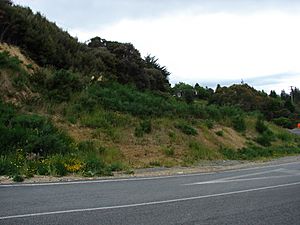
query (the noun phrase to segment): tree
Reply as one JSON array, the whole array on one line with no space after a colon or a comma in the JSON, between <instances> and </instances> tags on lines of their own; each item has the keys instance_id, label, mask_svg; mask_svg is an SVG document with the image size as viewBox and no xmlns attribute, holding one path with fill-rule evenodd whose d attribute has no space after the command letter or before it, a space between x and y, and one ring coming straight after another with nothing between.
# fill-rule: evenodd
<instances>
[{"instance_id":1,"label":"tree","mask_svg":"<svg viewBox=\"0 0 300 225\"><path fill-rule=\"evenodd\" d=\"M272 98L277 98L278 97L275 91L276 90L271 90L269 96Z\"/></svg>"}]
</instances>

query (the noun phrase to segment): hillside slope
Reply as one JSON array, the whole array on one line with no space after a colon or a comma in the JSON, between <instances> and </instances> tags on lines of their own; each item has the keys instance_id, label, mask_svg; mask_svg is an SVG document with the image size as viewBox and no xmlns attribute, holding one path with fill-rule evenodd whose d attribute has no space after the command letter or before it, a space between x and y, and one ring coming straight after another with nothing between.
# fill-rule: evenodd
<instances>
[{"instance_id":1,"label":"hillside slope","mask_svg":"<svg viewBox=\"0 0 300 225\"><path fill-rule=\"evenodd\" d=\"M128 171L132 168L140 168L160 166L187 166L196 164L204 160L234 159L247 160L258 159L300 153L299 138L276 126L263 121L254 114L248 114L235 107L210 105L201 101L189 104L170 95L148 91L141 92L134 87L106 81L84 81L76 74L69 71L39 68L36 64L21 53L16 47L1 45L6 47L0 53L0 73L5 75L5 79L9 86L0 89L2 102L13 102L16 106L1 104L0 174L10 175L16 180L24 176L29 177L37 174L56 175L60 176L70 173L78 173L86 176L109 175L118 170ZM19 98L20 93L27 93L24 98ZM7 96L7 87L11 93ZM28 67L29 61L33 66ZM18 98L17 102L11 101Z\"/></svg>"}]
</instances>

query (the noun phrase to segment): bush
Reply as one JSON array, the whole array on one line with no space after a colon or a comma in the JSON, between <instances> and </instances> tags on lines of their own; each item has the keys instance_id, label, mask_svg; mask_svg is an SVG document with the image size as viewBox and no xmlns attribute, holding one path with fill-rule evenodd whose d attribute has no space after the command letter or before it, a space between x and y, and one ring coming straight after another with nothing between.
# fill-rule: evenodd
<instances>
[{"instance_id":1,"label":"bush","mask_svg":"<svg viewBox=\"0 0 300 225\"><path fill-rule=\"evenodd\" d=\"M207 128L212 129L214 126L214 121L209 119L207 119L206 121L205 119L205 124Z\"/></svg>"},{"instance_id":2,"label":"bush","mask_svg":"<svg viewBox=\"0 0 300 225\"><path fill-rule=\"evenodd\" d=\"M88 154L84 160L83 173L86 176L106 175L111 175L111 171L108 170L106 165L105 164L102 159L99 158L93 154Z\"/></svg>"},{"instance_id":3,"label":"bush","mask_svg":"<svg viewBox=\"0 0 300 225\"><path fill-rule=\"evenodd\" d=\"M260 118L258 118L255 125L256 131L260 133L261 134L268 130L268 127L265 125L264 121Z\"/></svg>"},{"instance_id":4,"label":"bush","mask_svg":"<svg viewBox=\"0 0 300 225\"><path fill-rule=\"evenodd\" d=\"M191 156L193 161L196 160L211 160L216 158L217 157L215 153L211 150L202 145L198 142L194 141L192 141L189 143L190 155Z\"/></svg>"},{"instance_id":5,"label":"bush","mask_svg":"<svg viewBox=\"0 0 300 225\"><path fill-rule=\"evenodd\" d=\"M237 151L230 148L225 147L225 148L221 146L220 151L223 156L227 159L232 160L238 159L239 157L238 153Z\"/></svg>"},{"instance_id":6,"label":"bush","mask_svg":"<svg viewBox=\"0 0 300 225\"><path fill-rule=\"evenodd\" d=\"M31 77L32 84L33 83L37 90L44 94L45 97L56 102L61 102L70 100L71 94L81 91L83 89L84 85L83 79L76 73L66 70L57 70L41 69L35 74Z\"/></svg>"},{"instance_id":7,"label":"bush","mask_svg":"<svg viewBox=\"0 0 300 225\"><path fill-rule=\"evenodd\" d=\"M163 150L164 154L169 157L170 157L174 156L175 152L175 151L174 147L170 146L172 147L164 147Z\"/></svg>"},{"instance_id":8,"label":"bush","mask_svg":"<svg viewBox=\"0 0 300 225\"><path fill-rule=\"evenodd\" d=\"M23 182L24 181L24 177L22 175L18 174L17 174L13 176L13 181L16 182Z\"/></svg>"},{"instance_id":9,"label":"bush","mask_svg":"<svg viewBox=\"0 0 300 225\"><path fill-rule=\"evenodd\" d=\"M232 121L233 127L236 131L241 132L245 131L246 129L246 125L244 117L241 115L237 116L236 116L232 118Z\"/></svg>"},{"instance_id":10,"label":"bush","mask_svg":"<svg viewBox=\"0 0 300 225\"><path fill-rule=\"evenodd\" d=\"M256 142L260 144L261 145L266 147L271 146L271 142L275 140L275 137L272 131L268 130L265 131L260 135L256 138Z\"/></svg>"},{"instance_id":11,"label":"bush","mask_svg":"<svg viewBox=\"0 0 300 225\"><path fill-rule=\"evenodd\" d=\"M282 117L278 118L276 118L272 120L276 125L286 128L291 129L295 127L295 125L293 121L288 118Z\"/></svg>"},{"instance_id":12,"label":"bush","mask_svg":"<svg viewBox=\"0 0 300 225\"><path fill-rule=\"evenodd\" d=\"M151 133L152 129L152 125L150 120L144 120L140 122L139 126L135 128L135 133L134 133L136 137L141 137L145 134L143 133L147 133L147 134Z\"/></svg>"},{"instance_id":13,"label":"bush","mask_svg":"<svg viewBox=\"0 0 300 225\"><path fill-rule=\"evenodd\" d=\"M63 156L61 155L54 155L48 159L49 167L49 171L51 175L58 176L65 176L67 174L67 170L65 166L65 160Z\"/></svg>"},{"instance_id":14,"label":"bush","mask_svg":"<svg viewBox=\"0 0 300 225\"><path fill-rule=\"evenodd\" d=\"M285 142L288 142L293 141L294 137L291 133L285 132L283 131L277 134L277 138Z\"/></svg>"},{"instance_id":15,"label":"bush","mask_svg":"<svg viewBox=\"0 0 300 225\"><path fill-rule=\"evenodd\" d=\"M222 137L224 134L223 130L218 130L220 131L216 131L215 134L218 136Z\"/></svg>"},{"instance_id":16,"label":"bush","mask_svg":"<svg viewBox=\"0 0 300 225\"><path fill-rule=\"evenodd\" d=\"M71 138L64 133L55 128L51 122L45 118L37 115L31 114L19 114L14 110L12 106L0 104L0 155L5 155L16 152L16 149L24 149L25 152L30 153L34 153L42 155L47 155L57 153L65 153L70 151L73 142Z\"/></svg>"},{"instance_id":17,"label":"bush","mask_svg":"<svg viewBox=\"0 0 300 225\"><path fill-rule=\"evenodd\" d=\"M15 172L13 168L13 164L11 160L6 156L0 156L0 175L9 175Z\"/></svg>"},{"instance_id":18,"label":"bush","mask_svg":"<svg viewBox=\"0 0 300 225\"><path fill-rule=\"evenodd\" d=\"M188 135L192 135L194 136L198 134L197 130L189 125L185 123L181 123L183 122L175 124L175 127L185 134Z\"/></svg>"}]
</instances>

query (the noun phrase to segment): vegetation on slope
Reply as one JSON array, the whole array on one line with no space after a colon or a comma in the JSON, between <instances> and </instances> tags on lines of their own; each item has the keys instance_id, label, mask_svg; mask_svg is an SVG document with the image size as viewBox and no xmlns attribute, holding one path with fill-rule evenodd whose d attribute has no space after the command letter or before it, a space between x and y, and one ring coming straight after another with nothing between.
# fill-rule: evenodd
<instances>
[{"instance_id":1,"label":"vegetation on slope","mask_svg":"<svg viewBox=\"0 0 300 225\"><path fill-rule=\"evenodd\" d=\"M299 118L299 91L295 88L292 103L288 94L282 93L280 97L274 92L268 95L244 84L234 85L230 87L217 87L216 91L198 84L193 86L181 82L170 89L167 78L169 73L165 67L159 65L156 58L149 55L143 60L138 51L130 44L107 41L98 37L92 38L88 44L82 44L38 13L34 15L30 9L12 5L10 1L0 1L1 32L1 41L16 44L38 63L39 67L18 52L23 60L6 51L0 51L0 91L1 95L0 108L0 175L8 175L17 180L37 174L61 176L71 173L87 176L104 175L111 175L113 171L124 170L130 172L130 168L159 166L192 165L203 160L227 159L250 160L294 154L300 154L300 139L272 123L285 127L294 127Z\"/></svg>"}]
</instances>

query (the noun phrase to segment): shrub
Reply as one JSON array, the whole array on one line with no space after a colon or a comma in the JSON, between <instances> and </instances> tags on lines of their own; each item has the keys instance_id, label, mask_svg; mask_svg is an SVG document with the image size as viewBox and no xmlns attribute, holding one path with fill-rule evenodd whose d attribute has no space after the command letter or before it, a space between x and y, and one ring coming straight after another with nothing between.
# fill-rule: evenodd
<instances>
[{"instance_id":1,"label":"shrub","mask_svg":"<svg viewBox=\"0 0 300 225\"><path fill-rule=\"evenodd\" d=\"M265 124L264 121L260 118L258 118L255 125L256 131L262 134L264 132L268 130L268 128Z\"/></svg>"},{"instance_id":2,"label":"shrub","mask_svg":"<svg viewBox=\"0 0 300 225\"><path fill-rule=\"evenodd\" d=\"M107 170L106 166L102 159L99 158L93 154L88 154L84 160L83 173L86 176L106 175L111 175L111 171Z\"/></svg>"},{"instance_id":3,"label":"shrub","mask_svg":"<svg viewBox=\"0 0 300 225\"><path fill-rule=\"evenodd\" d=\"M214 126L214 121L210 119L206 119L205 122L206 127L210 129L212 129Z\"/></svg>"},{"instance_id":4,"label":"shrub","mask_svg":"<svg viewBox=\"0 0 300 225\"><path fill-rule=\"evenodd\" d=\"M63 156L61 155L55 155L51 157L50 157L48 162L49 164L49 171L51 175L58 176L65 176L67 174L67 170L65 166L65 160Z\"/></svg>"},{"instance_id":5,"label":"shrub","mask_svg":"<svg viewBox=\"0 0 300 225\"><path fill-rule=\"evenodd\" d=\"M175 151L174 147L170 146L172 147L164 147L163 150L164 154L169 157L173 157L175 153Z\"/></svg>"},{"instance_id":6,"label":"shrub","mask_svg":"<svg viewBox=\"0 0 300 225\"><path fill-rule=\"evenodd\" d=\"M216 131L215 133L217 136L221 136L221 138L224 134L223 130L218 130L220 131Z\"/></svg>"},{"instance_id":7,"label":"shrub","mask_svg":"<svg viewBox=\"0 0 300 225\"><path fill-rule=\"evenodd\" d=\"M278 139L279 139L285 142L289 142L293 140L294 139L293 135L287 132L281 131L283 132L280 132L276 135Z\"/></svg>"},{"instance_id":8,"label":"shrub","mask_svg":"<svg viewBox=\"0 0 300 225\"><path fill-rule=\"evenodd\" d=\"M181 123L183 122L175 124L175 127L185 134L188 135L194 135L194 136L198 134L197 130L189 125L185 123Z\"/></svg>"},{"instance_id":9,"label":"shrub","mask_svg":"<svg viewBox=\"0 0 300 225\"><path fill-rule=\"evenodd\" d=\"M288 118L282 117L278 118L276 118L272 120L276 125L286 128L290 129L294 128L295 125L293 121Z\"/></svg>"},{"instance_id":10,"label":"shrub","mask_svg":"<svg viewBox=\"0 0 300 225\"><path fill-rule=\"evenodd\" d=\"M263 146L268 147L266 146L271 146L271 142L275 140L275 137L272 131L268 130L265 131L260 135L256 138L256 142Z\"/></svg>"},{"instance_id":11,"label":"shrub","mask_svg":"<svg viewBox=\"0 0 300 225\"><path fill-rule=\"evenodd\" d=\"M135 128L135 133L134 133L136 137L141 137L145 134L143 133L147 133L147 134L151 133L152 129L152 125L150 120L144 120L140 122L139 126Z\"/></svg>"},{"instance_id":12,"label":"shrub","mask_svg":"<svg viewBox=\"0 0 300 225\"><path fill-rule=\"evenodd\" d=\"M245 131L246 129L246 125L244 117L241 115L239 115L234 117L233 116L232 121L233 127L236 131L241 132Z\"/></svg>"},{"instance_id":13,"label":"shrub","mask_svg":"<svg viewBox=\"0 0 300 225\"><path fill-rule=\"evenodd\" d=\"M232 160L238 159L239 158L238 153L238 152L230 148L224 147L221 146L220 151L223 156L227 159Z\"/></svg>"},{"instance_id":14,"label":"shrub","mask_svg":"<svg viewBox=\"0 0 300 225\"><path fill-rule=\"evenodd\" d=\"M23 182L24 181L24 177L22 175L18 174L17 174L13 176L13 181L16 182Z\"/></svg>"},{"instance_id":15,"label":"shrub","mask_svg":"<svg viewBox=\"0 0 300 225\"><path fill-rule=\"evenodd\" d=\"M192 141L189 143L190 155L193 160L211 160L216 158L216 156L214 152L202 145L198 142L196 141Z\"/></svg>"},{"instance_id":16,"label":"shrub","mask_svg":"<svg viewBox=\"0 0 300 225\"><path fill-rule=\"evenodd\" d=\"M0 175L9 175L15 172L13 168L13 164L11 160L6 156L0 156Z\"/></svg>"},{"instance_id":17,"label":"shrub","mask_svg":"<svg viewBox=\"0 0 300 225\"><path fill-rule=\"evenodd\" d=\"M25 152L30 153L34 153L42 155L45 155L57 153L65 153L70 151L73 142L71 138L64 133L55 128L51 122L45 118L37 115L31 114L20 114L15 111L12 106L0 104L0 154L5 155L10 153L14 153L18 149L24 149Z\"/></svg>"},{"instance_id":18,"label":"shrub","mask_svg":"<svg viewBox=\"0 0 300 225\"><path fill-rule=\"evenodd\" d=\"M45 160L43 160L39 162L36 169L38 175L49 175L49 166Z\"/></svg>"},{"instance_id":19,"label":"shrub","mask_svg":"<svg viewBox=\"0 0 300 225\"><path fill-rule=\"evenodd\" d=\"M83 79L76 73L66 70L57 70L41 69L35 74L31 78L32 83L35 85L36 89L45 95L45 97L56 102L61 102L66 101L70 99L72 93L77 92L82 90L84 86Z\"/></svg>"}]
</instances>

